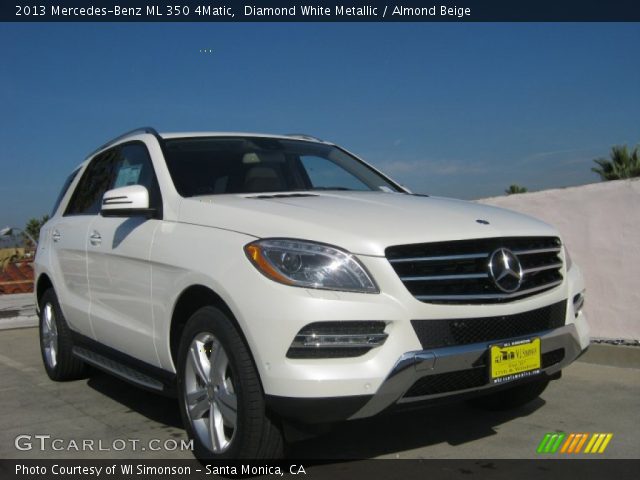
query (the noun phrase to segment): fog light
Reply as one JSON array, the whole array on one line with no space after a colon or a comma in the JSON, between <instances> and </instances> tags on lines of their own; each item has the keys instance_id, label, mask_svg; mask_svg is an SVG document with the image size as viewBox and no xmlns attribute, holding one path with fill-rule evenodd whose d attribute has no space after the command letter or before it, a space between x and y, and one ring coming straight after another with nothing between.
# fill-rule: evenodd
<instances>
[{"instance_id":1,"label":"fog light","mask_svg":"<svg viewBox=\"0 0 640 480\"><path fill-rule=\"evenodd\" d=\"M287 353L287 358L339 358L354 357L363 355L373 348L383 345L389 335L383 332L387 324L382 321L369 321L335 322L316 322L308 325L301 329L295 337Z\"/></svg>"},{"instance_id":2,"label":"fog light","mask_svg":"<svg viewBox=\"0 0 640 480\"><path fill-rule=\"evenodd\" d=\"M577 317L584 305L585 299L585 294L584 296L585 291L583 289L583 291L577 294L573 297L573 305L575 317Z\"/></svg>"}]
</instances>

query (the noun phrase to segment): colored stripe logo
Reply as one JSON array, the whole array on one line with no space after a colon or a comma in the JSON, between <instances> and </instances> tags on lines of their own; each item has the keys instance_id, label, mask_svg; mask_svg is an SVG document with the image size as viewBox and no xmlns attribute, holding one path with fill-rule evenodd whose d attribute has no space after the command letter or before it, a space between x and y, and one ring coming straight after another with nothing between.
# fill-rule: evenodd
<instances>
[{"instance_id":1,"label":"colored stripe logo","mask_svg":"<svg viewBox=\"0 0 640 480\"><path fill-rule=\"evenodd\" d=\"M554 454L558 453L565 454L577 454L581 453L590 454L603 454L613 437L613 433L572 433L552 432L545 435L535 451L539 454Z\"/></svg>"}]
</instances>

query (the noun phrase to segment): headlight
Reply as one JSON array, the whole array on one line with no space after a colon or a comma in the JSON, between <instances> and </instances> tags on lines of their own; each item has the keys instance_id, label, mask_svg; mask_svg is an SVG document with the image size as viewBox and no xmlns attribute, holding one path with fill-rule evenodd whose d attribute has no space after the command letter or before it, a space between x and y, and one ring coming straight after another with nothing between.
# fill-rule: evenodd
<instances>
[{"instance_id":1,"label":"headlight","mask_svg":"<svg viewBox=\"0 0 640 480\"><path fill-rule=\"evenodd\" d=\"M352 254L328 245L308 241L284 239L266 239L253 242L243 247L248 258L259 271L272 280L285 284L300 287L369 293L379 293L377 286L363 265Z\"/></svg>"},{"instance_id":2,"label":"headlight","mask_svg":"<svg viewBox=\"0 0 640 480\"><path fill-rule=\"evenodd\" d=\"M565 245L564 247L564 251L566 263L566 269L568 272L571 268L572 264L572 260L569 253L568 249Z\"/></svg>"}]
</instances>

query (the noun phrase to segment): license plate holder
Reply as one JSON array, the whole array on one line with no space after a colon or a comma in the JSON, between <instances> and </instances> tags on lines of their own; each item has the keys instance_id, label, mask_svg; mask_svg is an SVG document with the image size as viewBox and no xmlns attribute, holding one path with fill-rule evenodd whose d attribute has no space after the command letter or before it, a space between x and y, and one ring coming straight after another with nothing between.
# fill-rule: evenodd
<instances>
[{"instance_id":1,"label":"license plate holder","mask_svg":"<svg viewBox=\"0 0 640 480\"><path fill-rule=\"evenodd\" d=\"M541 371L541 353L540 338L535 338L511 341L498 344L494 344L489 347L489 370L490 382L494 384L503 383L539 374Z\"/></svg>"}]
</instances>

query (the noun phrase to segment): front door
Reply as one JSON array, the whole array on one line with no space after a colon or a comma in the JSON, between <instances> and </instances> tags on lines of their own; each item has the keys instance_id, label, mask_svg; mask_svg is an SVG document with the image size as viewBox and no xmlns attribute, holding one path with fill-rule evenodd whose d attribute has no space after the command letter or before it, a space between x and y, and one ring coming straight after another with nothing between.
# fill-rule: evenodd
<instances>
[{"instance_id":1,"label":"front door","mask_svg":"<svg viewBox=\"0 0 640 480\"><path fill-rule=\"evenodd\" d=\"M159 365L154 345L154 330L151 297L151 264L149 260L154 233L162 220L142 216L122 217L104 217L97 215L89 227L87 248L89 285L91 300L91 322L97 341L153 365ZM149 190L150 207L160 208L159 189L147 147L141 142L132 142L117 147L111 189L136 184L145 186Z\"/></svg>"}]
</instances>

